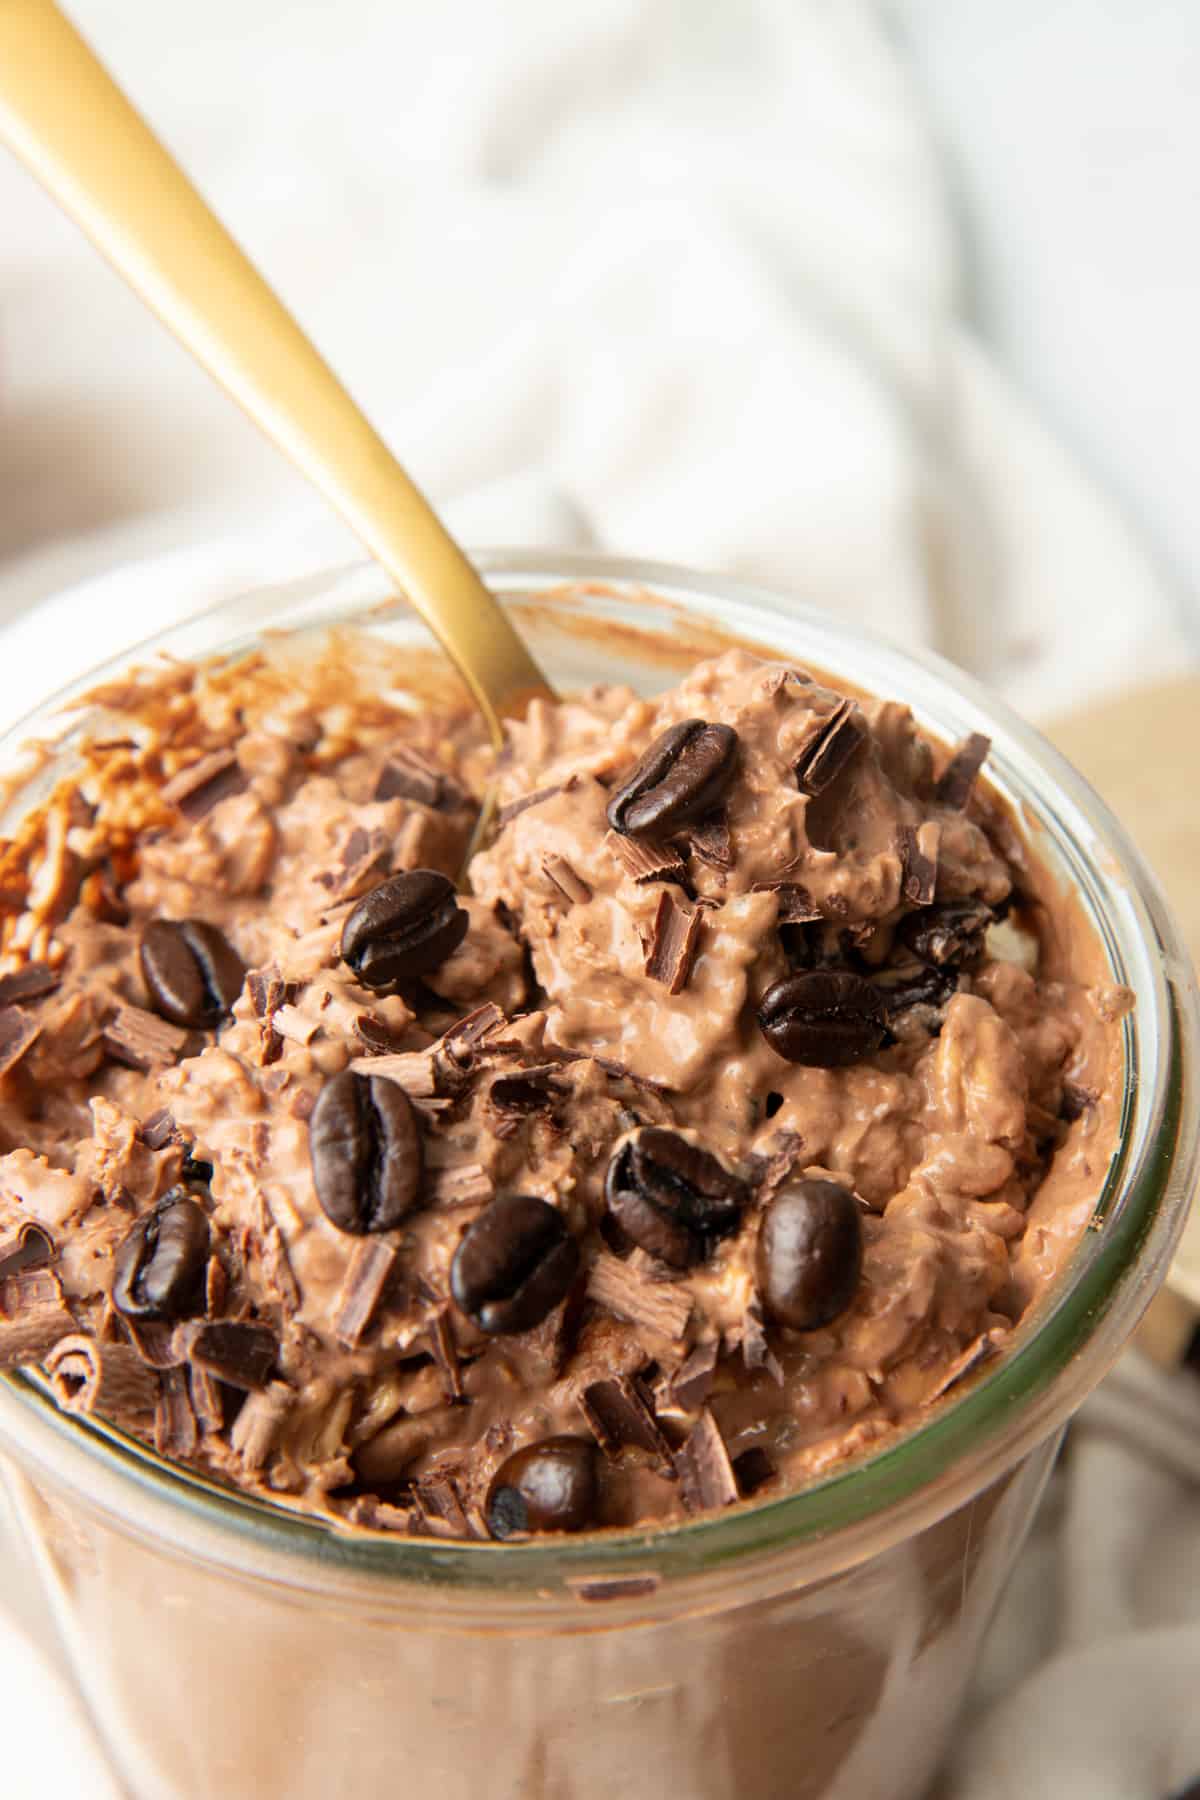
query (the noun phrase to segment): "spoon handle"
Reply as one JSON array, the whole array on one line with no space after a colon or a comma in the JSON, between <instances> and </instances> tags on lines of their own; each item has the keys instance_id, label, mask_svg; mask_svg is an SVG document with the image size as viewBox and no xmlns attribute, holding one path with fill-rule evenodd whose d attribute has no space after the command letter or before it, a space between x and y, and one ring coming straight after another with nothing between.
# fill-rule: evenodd
<instances>
[{"instance_id":1,"label":"spoon handle","mask_svg":"<svg viewBox=\"0 0 1200 1800\"><path fill-rule=\"evenodd\" d=\"M498 718L551 691L517 633L465 555L298 325L52 0L0 0L0 139L4 139L171 330L327 498L400 585L466 679L498 742Z\"/></svg>"}]
</instances>

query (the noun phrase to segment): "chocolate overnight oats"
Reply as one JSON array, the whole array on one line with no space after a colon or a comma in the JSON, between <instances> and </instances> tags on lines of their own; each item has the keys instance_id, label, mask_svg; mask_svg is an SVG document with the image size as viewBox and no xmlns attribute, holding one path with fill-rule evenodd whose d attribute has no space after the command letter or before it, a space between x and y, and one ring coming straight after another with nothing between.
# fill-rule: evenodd
<instances>
[{"instance_id":1,"label":"chocolate overnight oats","mask_svg":"<svg viewBox=\"0 0 1200 1800\"><path fill-rule=\"evenodd\" d=\"M65 1408L96 1414L217 1480L354 1529L479 1540L665 1522L775 1495L887 1444L1003 1351L1013 1326L1059 1272L1090 1218L1114 1146L1125 992L1106 984L1100 952L985 780L986 739L932 744L900 701L853 696L790 666L731 649L652 702L613 685L530 711L495 757L465 710L416 711L389 697L382 647L344 634L304 661L269 656L141 673L90 698L105 714L76 771L3 848L0 1047L0 1363L41 1366ZM458 886L488 787L498 807Z\"/></svg>"}]
</instances>

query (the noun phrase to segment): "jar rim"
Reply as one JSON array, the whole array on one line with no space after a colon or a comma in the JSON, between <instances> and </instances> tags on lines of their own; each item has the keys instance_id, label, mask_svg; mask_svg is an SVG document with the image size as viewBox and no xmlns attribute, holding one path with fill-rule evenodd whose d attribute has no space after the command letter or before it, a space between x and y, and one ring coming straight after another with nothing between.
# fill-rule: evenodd
<instances>
[{"instance_id":1,"label":"jar rim","mask_svg":"<svg viewBox=\"0 0 1200 1800\"><path fill-rule=\"evenodd\" d=\"M653 609L781 655L778 633L803 638L806 661L911 705L920 723L945 737L984 727L993 740L988 777L1056 848L1109 961L1114 982L1133 987L1138 1003L1122 1024L1125 1078L1118 1142L1096 1202L1094 1219L1048 1294L1015 1328L1010 1345L963 1390L885 1446L784 1494L660 1528L630 1528L570 1538L493 1545L342 1531L322 1519L251 1498L166 1459L112 1425L60 1412L43 1379L27 1369L0 1375L0 1437L38 1465L69 1465L75 1490L127 1519L134 1495L166 1534L170 1514L186 1511L218 1561L234 1542L271 1562L274 1579L382 1578L445 1588L529 1593L627 1581L648 1568L661 1583L808 1548L821 1577L945 1514L998 1477L1061 1423L1106 1371L1162 1278L1182 1227L1200 1156L1195 1064L1199 1016L1190 960L1154 877L1098 795L1040 735L976 682L931 652L913 651L776 591L658 563L590 554L484 551L473 558L507 604L566 609L565 594L586 592L589 616L611 603L639 613ZM356 564L226 598L114 658L35 709L0 739L1 760L95 684L159 650L186 657L236 652L261 632L371 623L384 617L390 586L374 566ZM845 667L847 657L873 665L869 681ZM227 620L231 642L210 635Z\"/></svg>"}]
</instances>

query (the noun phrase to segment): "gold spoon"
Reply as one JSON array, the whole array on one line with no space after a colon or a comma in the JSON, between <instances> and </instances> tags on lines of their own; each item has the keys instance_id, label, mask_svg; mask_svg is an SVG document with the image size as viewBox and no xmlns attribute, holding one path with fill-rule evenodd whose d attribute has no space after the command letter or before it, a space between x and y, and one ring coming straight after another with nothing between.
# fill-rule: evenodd
<instances>
[{"instance_id":1,"label":"gold spoon","mask_svg":"<svg viewBox=\"0 0 1200 1800\"><path fill-rule=\"evenodd\" d=\"M0 135L170 329L326 497L399 584L462 674L498 746L501 718L522 711L531 697L552 692L511 623L455 541L300 328L52 0L0 0Z\"/></svg>"}]
</instances>

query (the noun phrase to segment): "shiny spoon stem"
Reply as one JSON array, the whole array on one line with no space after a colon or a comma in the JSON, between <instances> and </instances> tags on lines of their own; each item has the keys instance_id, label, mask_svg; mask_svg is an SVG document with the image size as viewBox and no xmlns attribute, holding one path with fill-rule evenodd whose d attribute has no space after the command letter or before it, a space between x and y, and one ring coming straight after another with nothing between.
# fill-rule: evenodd
<instances>
[{"instance_id":1,"label":"shiny spoon stem","mask_svg":"<svg viewBox=\"0 0 1200 1800\"><path fill-rule=\"evenodd\" d=\"M551 690L520 638L470 562L296 322L52 0L0 0L0 135L161 319L326 497L399 584L457 666L498 743L501 718Z\"/></svg>"}]
</instances>

